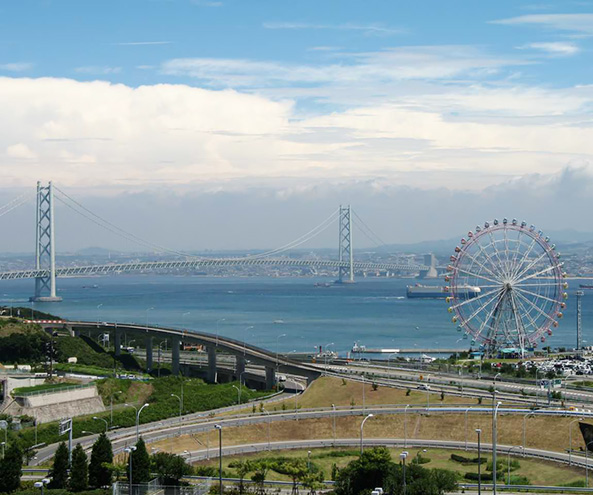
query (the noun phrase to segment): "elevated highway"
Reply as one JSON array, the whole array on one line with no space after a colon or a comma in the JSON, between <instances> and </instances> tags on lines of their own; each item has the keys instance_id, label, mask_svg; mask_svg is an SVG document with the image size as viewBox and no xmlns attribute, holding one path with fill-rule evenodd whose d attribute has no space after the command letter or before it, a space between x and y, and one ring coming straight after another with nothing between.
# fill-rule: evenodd
<instances>
[{"instance_id":1,"label":"elevated highway","mask_svg":"<svg viewBox=\"0 0 593 495\"><path fill-rule=\"evenodd\" d=\"M213 334L172 328L122 323L74 321L39 322L44 329L65 329L75 336L87 331L109 333L113 338L116 356L121 354L122 333L133 334L144 338L146 353L146 362L148 370L153 369L154 365L153 341L154 337L171 340L171 352L172 374L179 374L180 368L180 353L181 343L192 343L201 345L206 348L208 360L208 369L207 380L211 382L215 381L217 369L217 353L222 352L233 355L235 359L235 376L238 380L245 371L245 366L247 362L265 367L266 388L271 389L276 383L276 375L278 371L288 374L305 377L309 382L320 376L321 370L312 365L291 360L282 355L233 339Z\"/></svg>"}]
</instances>

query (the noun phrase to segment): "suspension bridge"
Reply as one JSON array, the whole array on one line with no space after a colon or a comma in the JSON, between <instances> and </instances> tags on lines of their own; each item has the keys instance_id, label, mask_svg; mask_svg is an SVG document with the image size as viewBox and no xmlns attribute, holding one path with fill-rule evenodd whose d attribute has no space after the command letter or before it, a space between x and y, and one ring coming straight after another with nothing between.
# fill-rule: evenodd
<instances>
[{"instance_id":1,"label":"suspension bridge","mask_svg":"<svg viewBox=\"0 0 593 495\"><path fill-rule=\"evenodd\" d=\"M85 276L171 270L184 270L200 268L241 265L250 266L286 266L337 269L339 283L353 283L355 271L392 271L417 273L422 277L436 275L434 256L430 255L426 256L427 264L412 264L385 262L381 263L355 261L353 239L353 216L357 217L368 238L378 237L353 211L350 206L342 206L319 225L294 241L279 248L251 256L230 258L210 258L198 257L166 248L145 240L120 228L92 212L50 182L44 186L38 181L36 195L36 226L35 267L30 269L9 271L0 271L0 280L35 279L34 295L30 300L40 302L54 302L62 300L57 294L56 279L60 277ZM65 205L90 221L115 234L147 247L183 258L178 260L117 263L62 267L56 266L55 230L54 221L54 202L56 198ZM339 242L337 259L304 259L278 256L310 240L333 224L338 221ZM0 216L31 200L26 195L15 199L0 209ZM54 190L60 194L54 196Z\"/></svg>"}]
</instances>

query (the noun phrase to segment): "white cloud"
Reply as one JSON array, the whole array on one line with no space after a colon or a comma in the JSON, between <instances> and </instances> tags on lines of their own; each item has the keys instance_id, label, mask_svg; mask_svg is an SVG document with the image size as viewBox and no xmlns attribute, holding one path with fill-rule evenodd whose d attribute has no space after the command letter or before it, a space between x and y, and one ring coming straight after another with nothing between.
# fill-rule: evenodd
<instances>
[{"instance_id":1,"label":"white cloud","mask_svg":"<svg viewBox=\"0 0 593 495\"><path fill-rule=\"evenodd\" d=\"M444 79L468 76L488 76L505 67L511 67L529 63L524 60L489 55L476 48L468 46L413 46L388 49L378 52L342 54L343 62L326 65L300 65L269 61L257 61L241 59L185 58L169 60L162 65L162 72L169 75L188 76L199 79L212 86L229 87L269 87L290 84L350 84L362 82L377 84L412 79Z\"/></svg>"},{"instance_id":2,"label":"white cloud","mask_svg":"<svg viewBox=\"0 0 593 495\"><path fill-rule=\"evenodd\" d=\"M74 69L76 73L95 75L100 75L117 74L121 72L121 67L97 66L84 66L82 67L78 67Z\"/></svg>"},{"instance_id":3,"label":"white cloud","mask_svg":"<svg viewBox=\"0 0 593 495\"><path fill-rule=\"evenodd\" d=\"M580 49L576 44L568 42L535 42L529 44L518 47L520 49L531 49L540 50L554 56L571 56L579 53Z\"/></svg>"},{"instance_id":4,"label":"white cloud","mask_svg":"<svg viewBox=\"0 0 593 495\"><path fill-rule=\"evenodd\" d=\"M29 147L22 143L16 143L18 144L9 145L6 149L6 154L9 158L24 159L28 160L35 159L38 155L29 148Z\"/></svg>"},{"instance_id":5,"label":"white cloud","mask_svg":"<svg viewBox=\"0 0 593 495\"><path fill-rule=\"evenodd\" d=\"M294 22L264 22L263 27L267 29L303 30L343 30L364 32L366 34L382 36L398 34L403 34L405 30L391 27L380 24L365 24L353 23L331 24L321 24Z\"/></svg>"},{"instance_id":6,"label":"white cloud","mask_svg":"<svg viewBox=\"0 0 593 495\"><path fill-rule=\"evenodd\" d=\"M223 184L234 179L247 188L262 182L284 183L288 178L309 181L382 179L386 182L421 187L481 188L504 179L536 172L552 174L574 158L593 159L593 128L588 121L588 109L593 103L593 87L585 87L556 92L534 88L507 88L461 87L438 94L400 94L400 100L385 101L308 117L296 116L293 103L229 90L215 91L180 85L163 84L133 88L120 84L55 79L0 78L0 107L11 119L0 120L0 148L7 151L0 159L4 185L26 185L40 179L52 179L66 186L112 187L188 187L197 184ZM25 168L15 161L16 157L36 160ZM461 115L450 113L454 107Z\"/></svg>"},{"instance_id":7,"label":"white cloud","mask_svg":"<svg viewBox=\"0 0 593 495\"><path fill-rule=\"evenodd\" d=\"M0 64L0 71L17 72L21 72L29 70L33 67L33 64L29 63L21 62L17 62L19 63L12 63Z\"/></svg>"},{"instance_id":8,"label":"white cloud","mask_svg":"<svg viewBox=\"0 0 593 495\"><path fill-rule=\"evenodd\" d=\"M207 0L191 0L191 3L202 7L219 7L223 6L223 2L219 1Z\"/></svg>"},{"instance_id":9,"label":"white cloud","mask_svg":"<svg viewBox=\"0 0 593 495\"><path fill-rule=\"evenodd\" d=\"M581 13L583 14L538 14L526 15L493 21L491 23L507 25L528 25L541 26L550 29L562 31L567 31L584 35L593 35L593 14Z\"/></svg>"}]
</instances>

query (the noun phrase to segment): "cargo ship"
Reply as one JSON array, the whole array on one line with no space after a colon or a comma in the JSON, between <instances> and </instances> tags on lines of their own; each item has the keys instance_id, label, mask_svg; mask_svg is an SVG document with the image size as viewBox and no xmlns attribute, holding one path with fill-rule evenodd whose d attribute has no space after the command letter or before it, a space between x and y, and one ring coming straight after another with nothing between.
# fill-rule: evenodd
<instances>
[{"instance_id":1,"label":"cargo ship","mask_svg":"<svg viewBox=\"0 0 593 495\"><path fill-rule=\"evenodd\" d=\"M450 291L444 286L429 286L418 284L411 286L407 286L407 298L420 298L443 299L451 295ZM460 298L473 298L478 296L481 292L481 288L476 286L461 286L458 294Z\"/></svg>"}]
</instances>

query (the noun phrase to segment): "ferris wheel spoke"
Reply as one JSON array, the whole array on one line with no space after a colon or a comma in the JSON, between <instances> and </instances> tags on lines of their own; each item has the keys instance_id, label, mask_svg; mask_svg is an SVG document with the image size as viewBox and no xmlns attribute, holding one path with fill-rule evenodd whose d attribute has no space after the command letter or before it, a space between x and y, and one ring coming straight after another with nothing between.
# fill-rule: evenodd
<instances>
[{"instance_id":1,"label":"ferris wheel spoke","mask_svg":"<svg viewBox=\"0 0 593 495\"><path fill-rule=\"evenodd\" d=\"M485 308L493 301L498 297L500 297L499 293L502 293L502 288L497 295L496 293L491 299L490 299L485 303L475 310L471 315L471 316L466 319L459 325L463 326L467 326L468 323L474 318Z\"/></svg>"},{"instance_id":2,"label":"ferris wheel spoke","mask_svg":"<svg viewBox=\"0 0 593 495\"><path fill-rule=\"evenodd\" d=\"M530 262L527 267L514 277L514 281L516 282L532 268L544 258L549 253L545 250L542 254Z\"/></svg>"},{"instance_id":3,"label":"ferris wheel spoke","mask_svg":"<svg viewBox=\"0 0 593 495\"><path fill-rule=\"evenodd\" d=\"M554 265L551 265L544 269L529 275L513 282L513 286L521 286L522 282L528 280L532 279L539 276L554 270L558 267Z\"/></svg>"},{"instance_id":4,"label":"ferris wheel spoke","mask_svg":"<svg viewBox=\"0 0 593 495\"><path fill-rule=\"evenodd\" d=\"M501 258L500 255L499 251L496 245L496 242L492 233L492 231L489 231L488 233L491 240L491 244L497 259L498 259L499 267L504 276L507 277L508 275L506 272L504 263Z\"/></svg>"},{"instance_id":5,"label":"ferris wheel spoke","mask_svg":"<svg viewBox=\"0 0 593 495\"><path fill-rule=\"evenodd\" d=\"M525 284L523 283L517 284L513 284L513 287L521 287L519 288L528 287L533 287L554 286L558 286L561 284L558 282L542 282L540 283L529 283Z\"/></svg>"},{"instance_id":6,"label":"ferris wheel spoke","mask_svg":"<svg viewBox=\"0 0 593 495\"><path fill-rule=\"evenodd\" d=\"M517 292L517 296L522 299L526 302L538 312L539 314L552 322L557 322L551 316L542 310L530 300L519 292Z\"/></svg>"},{"instance_id":7,"label":"ferris wheel spoke","mask_svg":"<svg viewBox=\"0 0 593 495\"><path fill-rule=\"evenodd\" d=\"M523 293L528 294L534 297L536 297L559 305L559 301L528 290L523 288L515 287L514 291L515 290L517 290Z\"/></svg>"},{"instance_id":8,"label":"ferris wheel spoke","mask_svg":"<svg viewBox=\"0 0 593 495\"><path fill-rule=\"evenodd\" d=\"M497 265L494 262L490 256L479 242L475 241L474 244L477 245L480 251L484 257L488 260L494 271L497 271L498 269Z\"/></svg>"},{"instance_id":9,"label":"ferris wheel spoke","mask_svg":"<svg viewBox=\"0 0 593 495\"><path fill-rule=\"evenodd\" d=\"M468 270L466 270L460 267L456 267L456 271L463 273L472 277L479 278L483 279L496 284L499 284L500 282L492 279L483 275L472 272Z\"/></svg>"},{"instance_id":10,"label":"ferris wheel spoke","mask_svg":"<svg viewBox=\"0 0 593 495\"><path fill-rule=\"evenodd\" d=\"M522 268L524 264L529 258L529 256L537 243L537 241L534 237L529 247L520 259L516 266L516 269L514 273L512 273L512 277L515 278L518 274L519 272Z\"/></svg>"},{"instance_id":11,"label":"ferris wheel spoke","mask_svg":"<svg viewBox=\"0 0 593 495\"><path fill-rule=\"evenodd\" d=\"M503 297L504 292L501 288L501 290L498 295L497 294L498 299L489 312L486 317L482 322L480 326L475 335L475 337L476 337L480 336L482 332L485 328L486 326L491 320L498 305ZM493 299L489 302L491 302L495 299Z\"/></svg>"},{"instance_id":12,"label":"ferris wheel spoke","mask_svg":"<svg viewBox=\"0 0 593 495\"><path fill-rule=\"evenodd\" d=\"M516 248L513 254L512 264L511 277L514 276L515 273L517 269L518 263L518 259L522 243L522 242L519 236L516 240Z\"/></svg>"},{"instance_id":13,"label":"ferris wheel spoke","mask_svg":"<svg viewBox=\"0 0 593 495\"><path fill-rule=\"evenodd\" d=\"M469 303L471 303L475 302L492 294L501 290L500 287L499 289L495 289L484 293L476 297L470 298L458 304L451 306L454 310L455 309L459 308Z\"/></svg>"},{"instance_id":14,"label":"ferris wheel spoke","mask_svg":"<svg viewBox=\"0 0 593 495\"><path fill-rule=\"evenodd\" d=\"M471 260L477 265L494 277L497 277L498 275L488 268L475 257L468 252L462 252L460 256L467 256Z\"/></svg>"},{"instance_id":15,"label":"ferris wheel spoke","mask_svg":"<svg viewBox=\"0 0 593 495\"><path fill-rule=\"evenodd\" d=\"M518 297L515 299L518 305L520 305L523 311L523 315L529 320L534 330L537 330L539 326L536 321L535 321L531 315L531 310L527 310L524 305ZM530 337L526 335L527 339L530 340Z\"/></svg>"}]
</instances>

